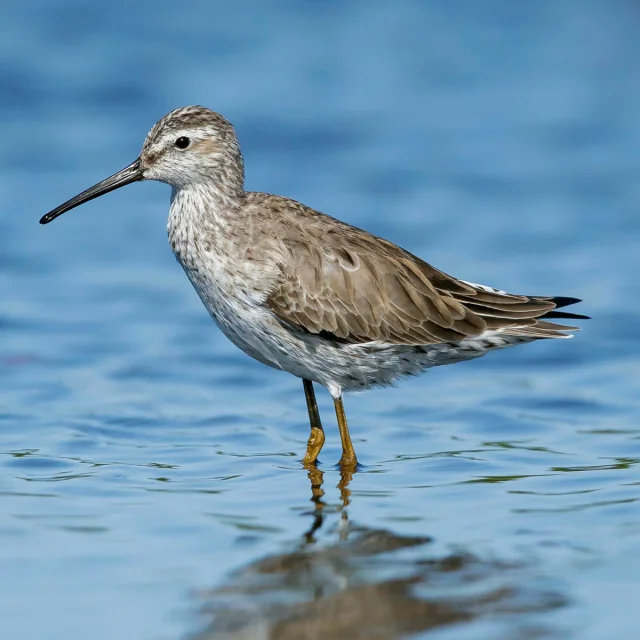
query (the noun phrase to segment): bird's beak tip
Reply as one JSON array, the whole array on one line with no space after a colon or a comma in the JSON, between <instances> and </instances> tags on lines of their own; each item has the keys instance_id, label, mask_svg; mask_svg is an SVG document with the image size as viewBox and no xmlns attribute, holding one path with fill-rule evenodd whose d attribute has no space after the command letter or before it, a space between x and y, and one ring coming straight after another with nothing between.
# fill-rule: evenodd
<instances>
[{"instance_id":1,"label":"bird's beak tip","mask_svg":"<svg viewBox=\"0 0 640 640\"><path fill-rule=\"evenodd\" d=\"M140 157L134 162L115 174L109 177L72 198L63 204L44 215L39 220L40 224L44 225L49 223L62 214L84 203L123 186L144 179Z\"/></svg>"}]
</instances>

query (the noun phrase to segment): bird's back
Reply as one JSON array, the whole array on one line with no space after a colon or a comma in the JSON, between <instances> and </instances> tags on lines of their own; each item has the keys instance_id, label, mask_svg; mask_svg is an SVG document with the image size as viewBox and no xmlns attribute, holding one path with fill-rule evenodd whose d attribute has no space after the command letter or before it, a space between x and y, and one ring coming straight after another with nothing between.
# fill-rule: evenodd
<instances>
[{"instance_id":1,"label":"bird's back","mask_svg":"<svg viewBox=\"0 0 640 640\"><path fill-rule=\"evenodd\" d=\"M321 336L339 343L360 344L375 342L403 345L422 345L462 341L492 332L532 339L566 337L575 327L548 322L548 318L580 318L585 316L555 311L556 307L572 304L578 299L517 295L460 280L442 272L395 244L286 198L262 193L248 193L246 207L260 209L260 222L271 231L267 234L278 263L277 273L264 304L284 323L298 330Z\"/></svg>"}]
</instances>

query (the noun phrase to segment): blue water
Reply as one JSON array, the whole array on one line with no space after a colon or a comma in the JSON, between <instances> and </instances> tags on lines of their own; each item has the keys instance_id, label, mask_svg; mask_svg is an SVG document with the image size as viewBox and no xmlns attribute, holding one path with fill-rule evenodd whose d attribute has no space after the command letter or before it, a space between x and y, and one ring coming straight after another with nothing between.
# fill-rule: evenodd
<instances>
[{"instance_id":1,"label":"blue water","mask_svg":"<svg viewBox=\"0 0 640 640\"><path fill-rule=\"evenodd\" d=\"M276 638L437 638L447 640L534 638L636 638L640 561L639 287L640 199L640 5L632 0L433 2L155 1L94 3L5 0L0 9L0 297L0 637L24 640ZM229 343L213 325L171 254L164 232L169 188L153 183L134 185L77 209L45 228L37 224L41 214L135 159L148 128L169 109L191 103L207 105L234 121L245 154L248 188L284 194L397 242L453 275L523 293L578 296L592 319L573 340L528 345L430 372L399 387L346 398L352 435L363 469L349 479L338 472L339 440L327 392L318 392L328 438L316 476L300 467L309 428L300 381L252 361Z\"/></svg>"}]
</instances>

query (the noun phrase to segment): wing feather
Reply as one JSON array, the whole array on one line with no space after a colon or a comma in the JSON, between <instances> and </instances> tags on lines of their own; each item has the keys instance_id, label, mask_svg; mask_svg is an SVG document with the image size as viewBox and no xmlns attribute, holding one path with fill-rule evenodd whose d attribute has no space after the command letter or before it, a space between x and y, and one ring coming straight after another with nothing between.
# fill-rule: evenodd
<instances>
[{"instance_id":1,"label":"wing feather","mask_svg":"<svg viewBox=\"0 0 640 640\"><path fill-rule=\"evenodd\" d=\"M392 243L313 211L292 201L284 201L290 206L298 206L305 222L304 227L285 227L280 243L283 248L278 275L265 304L281 322L297 330L348 343L365 343L375 341L412 345L424 345L445 342L458 342L490 330L523 337L566 337L565 332L577 329L540 320L558 306L570 304L576 299L514 295L500 290L459 280L440 271Z\"/></svg>"}]
</instances>

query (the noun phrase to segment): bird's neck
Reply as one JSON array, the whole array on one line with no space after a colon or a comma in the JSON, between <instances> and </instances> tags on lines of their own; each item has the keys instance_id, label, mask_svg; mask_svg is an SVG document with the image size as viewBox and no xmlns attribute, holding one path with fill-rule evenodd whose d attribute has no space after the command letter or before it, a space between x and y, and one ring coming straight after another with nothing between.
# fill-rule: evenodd
<instances>
[{"instance_id":1,"label":"bird's neck","mask_svg":"<svg viewBox=\"0 0 640 640\"><path fill-rule=\"evenodd\" d=\"M205 228L219 228L223 229L230 225L236 224L234 220L242 210L245 194L243 189L223 189L213 183L201 182L178 188L172 187L169 221L169 225L178 225L199 226Z\"/></svg>"},{"instance_id":2,"label":"bird's neck","mask_svg":"<svg viewBox=\"0 0 640 640\"><path fill-rule=\"evenodd\" d=\"M199 182L188 186L172 189L170 212L167 224L167 230L172 248L178 259L185 267L193 253L201 250L212 251L229 251L228 245L236 239L245 225L246 210L244 206L245 192L239 189L222 189L215 183Z\"/></svg>"}]
</instances>

